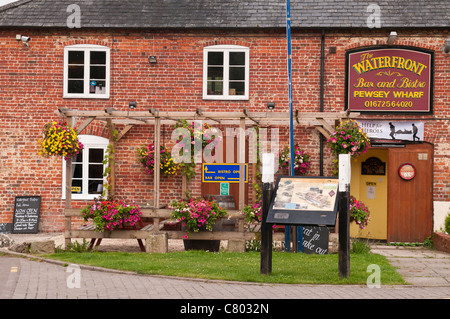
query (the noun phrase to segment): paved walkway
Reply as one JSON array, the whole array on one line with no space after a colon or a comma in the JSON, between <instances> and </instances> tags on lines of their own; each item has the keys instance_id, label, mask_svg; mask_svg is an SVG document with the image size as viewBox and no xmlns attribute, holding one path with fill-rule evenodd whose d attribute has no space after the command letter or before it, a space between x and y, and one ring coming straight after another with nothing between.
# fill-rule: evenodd
<instances>
[{"instance_id":1,"label":"paved walkway","mask_svg":"<svg viewBox=\"0 0 450 319\"><path fill-rule=\"evenodd\" d=\"M0 256L0 298L5 299L153 299L188 299L192 300L213 299L217 300L240 299L387 299L450 299L450 254L419 248L401 248L382 246L374 246L372 251L386 256L393 266L399 267L398 271L410 285L392 286L384 286L371 288L366 285L294 285L245 283L174 278L168 277L140 275L134 273L114 271L96 268L73 265L62 267L62 263L47 261L39 261L12 255Z\"/></svg>"}]
</instances>

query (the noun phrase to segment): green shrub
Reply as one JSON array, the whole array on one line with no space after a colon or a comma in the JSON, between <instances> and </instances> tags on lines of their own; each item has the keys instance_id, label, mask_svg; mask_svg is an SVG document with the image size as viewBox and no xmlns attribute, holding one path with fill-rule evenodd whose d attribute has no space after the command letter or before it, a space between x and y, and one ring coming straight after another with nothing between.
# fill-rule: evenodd
<instances>
[{"instance_id":1,"label":"green shrub","mask_svg":"<svg viewBox=\"0 0 450 319\"><path fill-rule=\"evenodd\" d=\"M449 213L446 218L445 221L444 225L445 229L445 232L448 234L450 234L450 213Z\"/></svg>"},{"instance_id":2,"label":"green shrub","mask_svg":"<svg viewBox=\"0 0 450 319\"><path fill-rule=\"evenodd\" d=\"M72 242L68 243L67 247L67 251L81 253L92 251L92 249L90 249L90 243L85 239L84 238L82 243L80 243L77 241Z\"/></svg>"},{"instance_id":3,"label":"green shrub","mask_svg":"<svg viewBox=\"0 0 450 319\"><path fill-rule=\"evenodd\" d=\"M367 241L363 240L356 240L352 241L352 246L353 244L352 251L353 253L362 254L371 252L370 251L370 247Z\"/></svg>"}]
</instances>

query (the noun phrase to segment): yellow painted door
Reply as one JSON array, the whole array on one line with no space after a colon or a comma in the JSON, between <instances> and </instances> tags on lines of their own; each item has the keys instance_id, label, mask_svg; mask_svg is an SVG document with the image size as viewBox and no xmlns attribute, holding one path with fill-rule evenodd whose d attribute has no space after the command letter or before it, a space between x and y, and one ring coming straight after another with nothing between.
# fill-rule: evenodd
<instances>
[{"instance_id":1,"label":"yellow painted door","mask_svg":"<svg viewBox=\"0 0 450 319\"><path fill-rule=\"evenodd\" d=\"M350 188L350 192L352 196L361 201L369 208L370 214L370 221L368 225L365 229L361 229L355 222L350 223L350 236L354 237L383 240L387 240L387 186L388 182L387 170L388 150L384 149L370 149L358 158L352 160L352 172ZM384 174L379 170L368 168L369 163L375 162L384 163L385 167ZM362 173L363 164L365 168Z\"/></svg>"}]
</instances>

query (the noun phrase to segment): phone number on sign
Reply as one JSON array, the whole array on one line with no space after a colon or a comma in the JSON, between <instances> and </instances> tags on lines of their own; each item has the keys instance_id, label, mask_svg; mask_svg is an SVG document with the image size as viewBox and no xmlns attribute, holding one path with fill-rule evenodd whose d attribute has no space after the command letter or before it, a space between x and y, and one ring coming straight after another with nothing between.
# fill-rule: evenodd
<instances>
[{"instance_id":1,"label":"phone number on sign","mask_svg":"<svg viewBox=\"0 0 450 319\"><path fill-rule=\"evenodd\" d=\"M409 108L413 107L413 105L412 101L365 101L363 105L367 108L372 107L382 107L390 108L388 107L396 108L394 107L403 108Z\"/></svg>"}]
</instances>

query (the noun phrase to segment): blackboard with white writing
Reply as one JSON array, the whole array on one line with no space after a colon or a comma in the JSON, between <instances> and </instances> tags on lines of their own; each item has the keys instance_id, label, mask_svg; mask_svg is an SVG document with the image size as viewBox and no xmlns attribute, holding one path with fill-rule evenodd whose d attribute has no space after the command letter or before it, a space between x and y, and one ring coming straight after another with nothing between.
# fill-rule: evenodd
<instances>
[{"instance_id":1,"label":"blackboard with white writing","mask_svg":"<svg viewBox=\"0 0 450 319\"><path fill-rule=\"evenodd\" d=\"M0 223L0 233L11 233L12 225L12 223Z\"/></svg>"},{"instance_id":2,"label":"blackboard with white writing","mask_svg":"<svg viewBox=\"0 0 450 319\"><path fill-rule=\"evenodd\" d=\"M41 196L20 196L15 198L14 212L12 234L33 234L38 233L39 216L40 214Z\"/></svg>"},{"instance_id":3,"label":"blackboard with white writing","mask_svg":"<svg viewBox=\"0 0 450 319\"><path fill-rule=\"evenodd\" d=\"M328 254L329 235L329 231L328 227L320 226L304 226L303 229L303 252L309 254Z\"/></svg>"}]
</instances>

